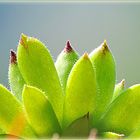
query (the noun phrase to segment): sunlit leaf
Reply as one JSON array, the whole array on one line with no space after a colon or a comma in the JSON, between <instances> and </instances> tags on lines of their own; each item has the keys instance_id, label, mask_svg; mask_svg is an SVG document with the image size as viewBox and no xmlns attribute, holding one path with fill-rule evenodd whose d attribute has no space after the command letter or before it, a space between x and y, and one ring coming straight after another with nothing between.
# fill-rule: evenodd
<instances>
[{"instance_id":1,"label":"sunlit leaf","mask_svg":"<svg viewBox=\"0 0 140 140\"><path fill-rule=\"evenodd\" d=\"M68 80L66 88L66 95L64 109L64 120L63 124L65 128L66 127L72 123L75 120L83 116L89 112L92 112L95 108L96 87L95 74L94 69L90 60L88 56L89 55L85 53L76 63L72 69L70 74Z\"/></svg>"},{"instance_id":2,"label":"sunlit leaf","mask_svg":"<svg viewBox=\"0 0 140 140\"><path fill-rule=\"evenodd\" d=\"M125 136L123 134L119 134L112 132L102 132L104 133L100 134L100 137L103 139L116 139L117 140L123 138Z\"/></svg>"},{"instance_id":3,"label":"sunlit leaf","mask_svg":"<svg viewBox=\"0 0 140 140\"><path fill-rule=\"evenodd\" d=\"M31 37L28 37L22 34L21 37L20 42L18 46L17 56L19 68L21 72L26 83L29 85L37 87L43 91L45 91L46 94L60 122L62 118L62 117L63 97L61 85L55 68L54 63L50 54L48 50L43 43L36 39Z\"/></svg>"},{"instance_id":4,"label":"sunlit leaf","mask_svg":"<svg viewBox=\"0 0 140 140\"><path fill-rule=\"evenodd\" d=\"M115 76L116 78L115 69L115 64L114 59L106 43L106 41L102 44L97 48L90 54L90 58L92 63L95 67L96 76L98 91L96 101L96 108L93 115L93 124L96 124L96 120L97 122L98 120L104 112L111 101L113 94L115 83Z\"/></svg>"},{"instance_id":5,"label":"sunlit leaf","mask_svg":"<svg viewBox=\"0 0 140 140\"><path fill-rule=\"evenodd\" d=\"M131 139L135 139L133 138L137 139L140 138L140 127L137 127L139 128L135 128L137 129L135 130L126 138ZM140 126L140 125L139 124L139 126Z\"/></svg>"},{"instance_id":6,"label":"sunlit leaf","mask_svg":"<svg viewBox=\"0 0 140 140\"><path fill-rule=\"evenodd\" d=\"M29 119L29 121L31 125L40 137L49 137L53 135L55 133L60 133L61 129L59 125L58 121L54 112L51 106L51 105L48 100L44 93L38 89L34 87L29 86L25 86L23 92L23 100L26 112Z\"/></svg>"},{"instance_id":7,"label":"sunlit leaf","mask_svg":"<svg viewBox=\"0 0 140 140\"><path fill-rule=\"evenodd\" d=\"M140 85L135 85L122 92L120 96L119 96L113 101L108 110L105 114L103 118L101 120L101 124L98 126L101 131L110 131L118 133L122 133L126 135L126 136L133 132L136 128L140 126Z\"/></svg>"},{"instance_id":8,"label":"sunlit leaf","mask_svg":"<svg viewBox=\"0 0 140 140\"><path fill-rule=\"evenodd\" d=\"M35 134L27 122L24 113L22 106L18 101L14 95L9 92L6 88L1 85L0 86L0 125L3 130L7 133L12 135L24 137L26 138L26 137L30 138L31 137L35 137Z\"/></svg>"}]
</instances>

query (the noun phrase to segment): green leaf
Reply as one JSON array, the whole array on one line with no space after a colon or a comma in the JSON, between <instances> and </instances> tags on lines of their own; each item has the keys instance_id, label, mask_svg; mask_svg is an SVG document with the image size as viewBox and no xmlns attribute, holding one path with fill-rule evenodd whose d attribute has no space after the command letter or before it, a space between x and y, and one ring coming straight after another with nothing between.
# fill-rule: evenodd
<instances>
[{"instance_id":1,"label":"green leaf","mask_svg":"<svg viewBox=\"0 0 140 140\"><path fill-rule=\"evenodd\" d=\"M69 125L75 120L83 116L89 112L91 112L94 110L95 106L96 87L95 74L94 69L90 60L88 56L89 55L85 53L76 63L72 69L70 74L68 80L66 88L66 93L64 109L64 120L63 124L65 129L68 125Z\"/></svg>"},{"instance_id":2,"label":"green leaf","mask_svg":"<svg viewBox=\"0 0 140 140\"><path fill-rule=\"evenodd\" d=\"M101 122L99 126L99 129L101 129L101 131L110 131L118 133L122 133L126 135L126 136L133 132L136 128L140 126L140 85L135 85L122 92L121 95L116 98L110 106L108 110L105 114L103 118L102 117Z\"/></svg>"},{"instance_id":3,"label":"green leaf","mask_svg":"<svg viewBox=\"0 0 140 140\"><path fill-rule=\"evenodd\" d=\"M1 85L0 86L0 125L3 130L7 133L12 135L24 137L24 138L29 137L27 138L33 137L31 138L35 137L35 134L31 128L26 120L23 109L21 105L13 94L10 93L6 88Z\"/></svg>"},{"instance_id":4,"label":"green leaf","mask_svg":"<svg viewBox=\"0 0 140 140\"><path fill-rule=\"evenodd\" d=\"M28 37L22 34L21 37L20 42L18 46L17 56L19 68L22 74L25 81L28 85L34 86L44 91L48 98L60 122L61 122L62 117L63 105L63 95L61 85L58 77L57 72L55 68L53 60L48 50L43 43L36 39L31 37Z\"/></svg>"},{"instance_id":5,"label":"green leaf","mask_svg":"<svg viewBox=\"0 0 140 140\"><path fill-rule=\"evenodd\" d=\"M140 138L140 127L136 128L136 130L133 130L135 131L131 133L127 138L130 139L135 139L133 138L137 139L135 138Z\"/></svg>"},{"instance_id":6,"label":"green leaf","mask_svg":"<svg viewBox=\"0 0 140 140\"><path fill-rule=\"evenodd\" d=\"M21 138L13 135L7 134L0 134L0 139L5 140L18 140L23 138Z\"/></svg>"},{"instance_id":7,"label":"green leaf","mask_svg":"<svg viewBox=\"0 0 140 140\"><path fill-rule=\"evenodd\" d=\"M70 72L73 66L78 59L79 57L77 53L75 51L71 46L69 42L70 41L68 41L65 48L64 49L60 54L57 59L55 65L60 79L64 90L65 91L67 80Z\"/></svg>"},{"instance_id":8,"label":"green leaf","mask_svg":"<svg viewBox=\"0 0 140 140\"><path fill-rule=\"evenodd\" d=\"M125 80L123 79L120 83L116 84L115 87L113 95L112 102L115 98L116 100L116 96L117 97L123 92L124 88Z\"/></svg>"},{"instance_id":9,"label":"green leaf","mask_svg":"<svg viewBox=\"0 0 140 140\"><path fill-rule=\"evenodd\" d=\"M3 134L5 134L4 130L0 128L0 135Z\"/></svg>"},{"instance_id":10,"label":"green leaf","mask_svg":"<svg viewBox=\"0 0 140 140\"><path fill-rule=\"evenodd\" d=\"M65 129L62 135L63 138L78 138L76 137L84 138L86 137L87 138L89 134L89 114L84 115L83 117L79 118L72 123L71 125L66 128L66 131Z\"/></svg>"},{"instance_id":11,"label":"green leaf","mask_svg":"<svg viewBox=\"0 0 140 140\"><path fill-rule=\"evenodd\" d=\"M23 92L23 100L26 112L29 119L29 121L31 125L39 136L42 137L50 137L55 133L60 133L61 129L59 125L58 121L54 112L51 106L51 105L48 100L44 93L38 89L34 87L29 86L25 86Z\"/></svg>"},{"instance_id":12,"label":"green leaf","mask_svg":"<svg viewBox=\"0 0 140 140\"><path fill-rule=\"evenodd\" d=\"M22 76L18 67L16 55L17 54L13 51L11 51L10 61L9 68L9 72L8 74L10 86L12 92L17 98L18 99L21 101L22 101L22 93L23 87L25 83L25 82Z\"/></svg>"},{"instance_id":13,"label":"green leaf","mask_svg":"<svg viewBox=\"0 0 140 140\"><path fill-rule=\"evenodd\" d=\"M95 125L98 120L104 112L111 101L113 94L115 83L115 76L116 78L115 69L115 64L114 59L106 43L106 41L102 44L97 48L90 54L90 58L92 63L95 67L96 76L98 91L96 101L96 108L94 112L93 117L94 120L93 125Z\"/></svg>"}]
</instances>

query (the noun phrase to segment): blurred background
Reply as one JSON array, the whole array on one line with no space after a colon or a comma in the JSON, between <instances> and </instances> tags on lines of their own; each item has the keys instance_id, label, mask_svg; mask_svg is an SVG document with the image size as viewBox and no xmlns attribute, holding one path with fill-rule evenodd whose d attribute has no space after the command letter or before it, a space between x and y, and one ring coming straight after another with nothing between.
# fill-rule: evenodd
<instances>
[{"instance_id":1,"label":"blurred background","mask_svg":"<svg viewBox=\"0 0 140 140\"><path fill-rule=\"evenodd\" d=\"M72 45L79 53L81 56L85 51L90 52L97 47L106 39L109 46L116 60L117 78L116 82L118 82L124 78L126 81L126 87L130 86L134 84L140 83L140 18L140 3L75 3L58 3L0 3L0 83L1 83L8 87L8 79L7 77L9 61L9 53L10 49L16 50L21 33L36 37L45 43L49 49L55 61L58 55L64 47L67 40L71 40L70 41Z\"/></svg>"}]
</instances>

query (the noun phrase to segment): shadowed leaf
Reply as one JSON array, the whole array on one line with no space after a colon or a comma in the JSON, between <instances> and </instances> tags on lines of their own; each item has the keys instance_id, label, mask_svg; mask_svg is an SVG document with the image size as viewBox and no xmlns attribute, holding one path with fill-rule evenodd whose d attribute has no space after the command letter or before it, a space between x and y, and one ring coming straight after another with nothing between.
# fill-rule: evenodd
<instances>
[{"instance_id":1,"label":"shadowed leaf","mask_svg":"<svg viewBox=\"0 0 140 140\"><path fill-rule=\"evenodd\" d=\"M11 63L9 65L9 72L8 74L10 86L12 92L17 98L18 99L21 101L22 101L22 93L23 87L25 83L24 79L23 78L18 67L17 61L16 58L16 53L13 51L11 51L10 61Z\"/></svg>"},{"instance_id":2,"label":"shadowed leaf","mask_svg":"<svg viewBox=\"0 0 140 140\"><path fill-rule=\"evenodd\" d=\"M77 53L75 51L71 46L69 42L70 41L68 41L65 48L64 49L60 54L57 59L55 65L59 76L64 90L65 91L67 80L70 72L73 66L78 59L79 57Z\"/></svg>"},{"instance_id":3,"label":"shadowed leaf","mask_svg":"<svg viewBox=\"0 0 140 140\"><path fill-rule=\"evenodd\" d=\"M84 138L88 136L89 134L89 120L88 115L90 114L87 114L83 116L84 117L79 118L73 122L70 126L68 126L64 132L63 131L62 137L71 138L75 138L79 137L80 138Z\"/></svg>"},{"instance_id":4,"label":"shadowed leaf","mask_svg":"<svg viewBox=\"0 0 140 140\"><path fill-rule=\"evenodd\" d=\"M123 79L120 83L116 84L115 87L113 95L112 102L115 98L116 100L116 96L117 97L123 92L124 88L125 80Z\"/></svg>"}]
</instances>

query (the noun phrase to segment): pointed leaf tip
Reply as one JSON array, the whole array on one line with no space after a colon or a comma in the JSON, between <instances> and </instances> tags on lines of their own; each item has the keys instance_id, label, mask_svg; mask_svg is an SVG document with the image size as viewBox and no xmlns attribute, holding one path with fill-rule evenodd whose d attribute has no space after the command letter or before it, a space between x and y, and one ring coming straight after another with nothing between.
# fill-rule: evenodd
<instances>
[{"instance_id":1,"label":"pointed leaf tip","mask_svg":"<svg viewBox=\"0 0 140 140\"><path fill-rule=\"evenodd\" d=\"M67 41L66 45L64 49L64 51L68 53L72 51L73 50L71 46L70 41Z\"/></svg>"},{"instance_id":2,"label":"pointed leaf tip","mask_svg":"<svg viewBox=\"0 0 140 140\"><path fill-rule=\"evenodd\" d=\"M107 41L105 39L104 41L101 45L101 48L104 55L107 51L109 51L108 44L107 46Z\"/></svg>"},{"instance_id":3,"label":"pointed leaf tip","mask_svg":"<svg viewBox=\"0 0 140 140\"><path fill-rule=\"evenodd\" d=\"M123 88L125 84L125 79L123 79L120 83L122 86Z\"/></svg>"},{"instance_id":4,"label":"pointed leaf tip","mask_svg":"<svg viewBox=\"0 0 140 140\"><path fill-rule=\"evenodd\" d=\"M86 51L83 56L84 59L89 59L88 53Z\"/></svg>"},{"instance_id":5,"label":"pointed leaf tip","mask_svg":"<svg viewBox=\"0 0 140 140\"><path fill-rule=\"evenodd\" d=\"M10 52L10 63L12 64L16 64L17 62L17 58L16 54L12 49Z\"/></svg>"},{"instance_id":6,"label":"pointed leaf tip","mask_svg":"<svg viewBox=\"0 0 140 140\"><path fill-rule=\"evenodd\" d=\"M107 43L106 38L103 43L103 44L107 46Z\"/></svg>"},{"instance_id":7,"label":"pointed leaf tip","mask_svg":"<svg viewBox=\"0 0 140 140\"><path fill-rule=\"evenodd\" d=\"M124 91L125 83L125 79L122 80L122 81L115 85L113 96L112 100L113 102L116 98L116 97L120 96L123 91Z\"/></svg>"},{"instance_id":8,"label":"pointed leaf tip","mask_svg":"<svg viewBox=\"0 0 140 140\"><path fill-rule=\"evenodd\" d=\"M22 33L21 36L19 43L24 47L27 48L27 42L28 36Z\"/></svg>"},{"instance_id":9,"label":"pointed leaf tip","mask_svg":"<svg viewBox=\"0 0 140 140\"><path fill-rule=\"evenodd\" d=\"M98 96L96 96L96 108L94 112L93 119L93 126L97 125L99 120L104 111L105 112L112 98L116 78L115 63L114 58L112 54L107 45L106 40L101 44L101 45L91 52L90 56L91 60L92 63L95 68L96 75L96 79L98 87L99 90L97 90Z\"/></svg>"},{"instance_id":10,"label":"pointed leaf tip","mask_svg":"<svg viewBox=\"0 0 140 140\"><path fill-rule=\"evenodd\" d=\"M59 118L59 122L61 121L62 117L62 112L61 114L62 109L62 105L63 95L61 86L56 69L54 65L54 62L50 53L46 46L40 41L37 39L33 37L30 37L24 36L22 33L21 38L21 39L23 43L25 46L24 46L21 44L19 44L17 51L17 55L18 65L19 69L22 74L23 78L24 79L26 84L29 85L34 86L40 89L41 89L47 93L47 96L53 107L58 118ZM27 47L27 48L24 47L28 46Z\"/></svg>"},{"instance_id":11,"label":"pointed leaf tip","mask_svg":"<svg viewBox=\"0 0 140 140\"><path fill-rule=\"evenodd\" d=\"M87 53L85 53L74 65L69 75L67 82L66 89L66 93L64 107L64 112L63 127L64 129L68 126L75 120L81 117L89 112L92 112L95 108L96 87L96 81L94 69L92 63L91 63ZM82 106L82 110L81 108ZM89 83L91 84L88 84Z\"/></svg>"}]
</instances>

